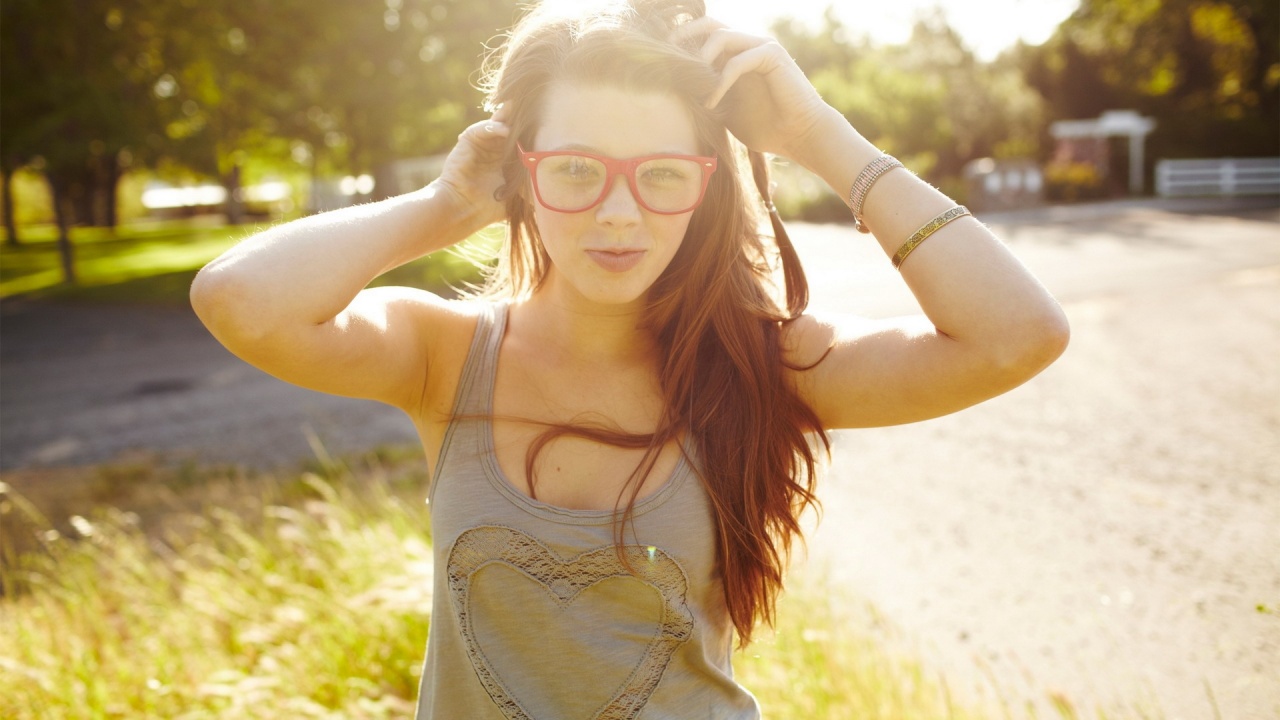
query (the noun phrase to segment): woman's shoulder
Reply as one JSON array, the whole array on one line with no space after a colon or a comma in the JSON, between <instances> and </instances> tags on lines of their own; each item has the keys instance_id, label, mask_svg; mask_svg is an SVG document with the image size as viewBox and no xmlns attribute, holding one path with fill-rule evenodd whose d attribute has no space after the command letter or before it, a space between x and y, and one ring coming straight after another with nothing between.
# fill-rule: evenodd
<instances>
[{"instance_id":1,"label":"woman's shoulder","mask_svg":"<svg viewBox=\"0 0 1280 720\"><path fill-rule=\"evenodd\" d=\"M473 326L477 319L500 304L496 301L475 297L446 298L432 293L423 292L414 295L423 314L440 323L453 323Z\"/></svg>"},{"instance_id":2,"label":"woman's shoulder","mask_svg":"<svg viewBox=\"0 0 1280 720\"><path fill-rule=\"evenodd\" d=\"M827 314L816 314L808 311L792 319L783 322L780 329L779 338L783 359L786 365L791 368L810 368L819 363L830 351L840 336L842 327L858 322L860 318L834 316Z\"/></svg>"},{"instance_id":3,"label":"woman's shoulder","mask_svg":"<svg viewBox=\"0 0 1280 720\"><path fill-rule=\"evenodd\" d=\"M502 302L489 299L468 297L449 299L433 295L419 299L418 314L420 322L425 326L431 337L427 362L428 397L448 399L452 397L455 385L471 349L474 337L482 318L493 318L500 309Z\"/></svg>"},{"instance_id":4,"label":"woman's shoulder","mask_svg":"<svg viewBox=\"0 0 1280 720\"><path fill-rule=\"evenodd\" d=\"M875 363L872 350L858 351L858 340L877 329L877 323L864 317L842 314L805 312L801 315L783 323L779 335L779 343L785 368L784 377L794 391L826 423L828 418L834 416L829 405L843 406L847 386L858 377L857 368L868 362Z\"/></svg>"},{"instance_id":5,"label":"woman's shoulder","mask_svg":"<svg viewBox=\"0 0 1280 720\"><path fill-rule=\"evenodd\" d=\"M415 319L418 333L444 342L438 343L447 347L454 344L455 336L464 335L469 338L480 318L493 315L503 305L502 301L476 297L445 298L427 291L413 288L378 288L394 294L394 298L387 298L388 303L404 302Z\"/></svg>"},{"instance_id":6,"label":"woman's shoulder","mask_svg":"<svg viewBox=\"0 0 1280 720\"><path fill-rule=\"evenodd\" d=\"M427 330L432 338L430 363L439 365L443 355L458 355L458 362L464 360L472 338L482 318L494 318L503 303L487 299L467 297L450 299L424 293L418 300L417 314L423 329Z\"/></svg>"}]
</instances>

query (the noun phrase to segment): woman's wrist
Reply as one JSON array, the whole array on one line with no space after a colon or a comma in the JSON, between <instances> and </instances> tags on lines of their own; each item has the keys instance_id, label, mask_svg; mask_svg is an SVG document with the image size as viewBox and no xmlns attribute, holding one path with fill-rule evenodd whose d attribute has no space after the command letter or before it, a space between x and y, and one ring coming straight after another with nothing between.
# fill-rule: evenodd
<instances>
[{"instance_id":1,"label":"woman's wrist","mask_svg":"<svg viewBox=\"0 0 1280 720\"><path fill-rule=\"evenodd\" d=\"M861 170L882 154L876 146L864 138L837 110L828 106L828 111L811 127L809 132L794 143L788 157L825 180L834 191L847 201L849 189Z\"/></svg>"},{"instance_id":2,"label":"woman's wrist","mask_svg":"<svg viewBox=\"0 0 1280 720\"><path fill-rule=\"evenodd\" d=\"M908 237L930 219L954 207L956 203L902 167L894 167L878 175L869 187L863 187L857 199L862 201L860 221L872 231L889 256L893 256ZM838 111L832 108L795 146L795 155L790 158L820 176L848 205L852 189L860 174L885 153L861 135Z\"/></svg>"},{"instance_id":3,"label":"woman's wrist","mask_svg":"<svg viewBox=\"0 0 1280 720\"><path fill-rule=\"evenodd\" d=\"M505 218L505 209L502 204L491 197L491 191L480 191L486 193L483 197L477 197L475 192L469 193L461 186L448 177L442 176L435 179L423 190L429 194L437 196L441 202L447 203L445 213L456 225L469 229L463 237Z\"/></svg>"},{"instance_id":4,"label":"woman's wrist","mask_svg":"<svg viewBox=\"0 0 1280 720\"><path fill-rule=\"evenodd\" d=\"M445 246L458 242L501 218L495 217L490 208L483 208L470 200L448 179L442 177L436 179L414 194L428 207L438 229L443 230L441 240L445 241Z\"/></svg>"},{"instance_id":5,"label":"woman's wrist","mask_svg":"<svg viewBox=\"0 0 1280 720\"><path fill-rule=\"evenodd\" d=\"M386 200L390 205L384 214L389 225L384 231L386 239L394 249L388 263L381 271L386 271L461 242L501 218L495 218L470 203L446 180L437 179L418 190Z\"/></svg>"}]
</instances>

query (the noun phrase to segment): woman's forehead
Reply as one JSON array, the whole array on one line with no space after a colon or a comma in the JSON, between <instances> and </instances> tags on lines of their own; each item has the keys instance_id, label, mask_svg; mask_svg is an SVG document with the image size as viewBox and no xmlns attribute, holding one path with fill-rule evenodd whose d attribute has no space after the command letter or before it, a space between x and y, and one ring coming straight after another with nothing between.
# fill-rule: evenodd
<instances>
[{"instance_id":1,"label":"woman's forehead","mask_svg":"<svg viewBox=\"0 0 1280 720\"><path fill-rule=\"evenodd\" d=\"M538 151L568 149L589 150L613 157L629 157L659 153L697 154L699 149L697 134L688 111L679 99L670 94L629 90L603 85L556 83L549 88L545 96L534 144Z\"/></svg>"}]
</instances>

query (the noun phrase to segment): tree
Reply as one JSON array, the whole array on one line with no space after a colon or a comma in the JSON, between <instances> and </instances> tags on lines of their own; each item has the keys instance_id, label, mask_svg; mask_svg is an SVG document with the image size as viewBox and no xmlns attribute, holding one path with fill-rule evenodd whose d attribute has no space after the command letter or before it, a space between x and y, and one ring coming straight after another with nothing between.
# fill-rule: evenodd
<instances>
[{"instance_id":1,"label":"tree","mask_svg":"<svg viewBox=\"0 0 1280 720\"><path fill-rule=\"evenodd\" d=\"M296 59L289 89L290 113L282 116L285 130L308 144L314 168L324 165L354 174L377 173L392 160L440 151L450 147L463 127L481 118L480 97L472 83L486 41L513 22L513 7L503 0L448 1L444 0L327 0L312 6L325 21L308 25L308 35L313 39Z\"/></svg>"},{"instance_id":2,"label":"tree","mask_svg":"<svg viewBox=\"0 0 1280 720\"><path fill-rule=\"evenodd\" d=\"M196 173L217 177L226 190L225 210L229 224L238 224L244 220L241 192L242 169L249 154L260 149L265 139L278 130L277 116L288 109L283 105L292 62L311 40L304 29L318 8L300 0L183 0L179 3L165 3L157 12L157 26L161 32L155 44L155 61L163 73L154 90L166 121L163 130L164 155Z\"/></svg>"},{"instance_id":3,"label":"tree","mask_svg":"<svg viewBox=\"0 0 1280 720\"><path fill-rule=\"evenodd\" d=\"M834 13L828 12L820 29L812 32L796 24L776 24L772 31L786 47L795 49L795 59L827 101L843 113L859 131L886 151L903 157L915 170L937 182L958 176L966 162L978 156L1034 153L1042 120L1042 102L1023 82L1018 68L1004 59L987 65L979 61L938 12L918 20L907 45L874 47L868 40L854 41Z\"/></svg>"},{"instance_id":4,"label":"tree","mask_svg":"<svg viewBox=\"0 0 1280 720\"><path fill-rule=\"evenodd\" d=\"M468 82L478 63L484 42L511 21L511 6L500 0L461 2L453 0L208 0L168 14L162 58L170 82L165 99L171 119L165 131L174 156L184 165L221 178L227 189L229 221L240 220L237 202L240 169L248 153L281 153L282 139L302 142L314 175L321 167L352 174L375 173L396 158L428 152L452 141L465 124L477 119L479 96Z\"/></svg>"},{"instance_id":5,"label":"tree","mask_svg":"<svg viewBox=\"0 0 1280 720\"><path fill-rule=\"evenodd\" d=\"M1129 108L1157 118L1157 128L1150 138L1151 157L1179 157L1280 155L1280 5L1272 0L1083 0L1080 7L1042 47L1020 48L1017 57L1029 84L1043 96L1054 119L1093 117L1106 109Z\"/></svg>"},{"instance_id":6,"label":"tree","mask_svg":"<svg viewBox=\"0 0 1280 720\"><path fill-rule=\"evenodd\" d=\"M145 0L5 0L3 7L2 77L0 179L6 188L10 172L38 159L53 190L67 277L73 278L69 227L84 221L115 225L115 183L125 163L155 167L164 160L219 179L227 189L229 221L241 221L241 169L251 155L290 161L290 146L309 148L313 169L376 173L396 158L434 152L450 146L461 129L481 116L480 95L471 84L486 42L513 21L513 7L503 0L180 0L158 3Z\"/></svg>"},{"instance_id":7,"label":"tree","mask_svg":"<svg viewBox=\"0 0 1280 720\"><path fill-rule=\"evenodd\" d=\"M52 190L65 280L73 282L75 277L69 228L79 220L115 226L115 184L119 177L121 157L159 124L150 99L152 78L147 67L132 60L139 42L138 31L146 31L146 0L82 0L9 0L3 5L2 46L4 69L0 86L3 95L4 147L0 159L6 174L39 157Z\"/></svg>"}]
</instances>

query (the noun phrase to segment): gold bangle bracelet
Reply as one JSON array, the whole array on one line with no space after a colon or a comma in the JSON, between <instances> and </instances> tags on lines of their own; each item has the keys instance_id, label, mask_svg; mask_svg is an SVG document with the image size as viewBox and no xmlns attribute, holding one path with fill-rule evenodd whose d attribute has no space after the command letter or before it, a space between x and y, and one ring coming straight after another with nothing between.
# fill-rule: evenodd
<instances>
[{"instance_id":1,"label":"gold bangle bracelet","mask_svg":"<svg viewBox=\"0 0 1280 720\"><path fill-rule=\"evenodd\" d=\"M971 214L966 207L958 205L935 218L915 232L899 249L892 258L893 268L898 269L909 254L925 240L946 224L956 219Z\"/></svg>"}]
</instances>

